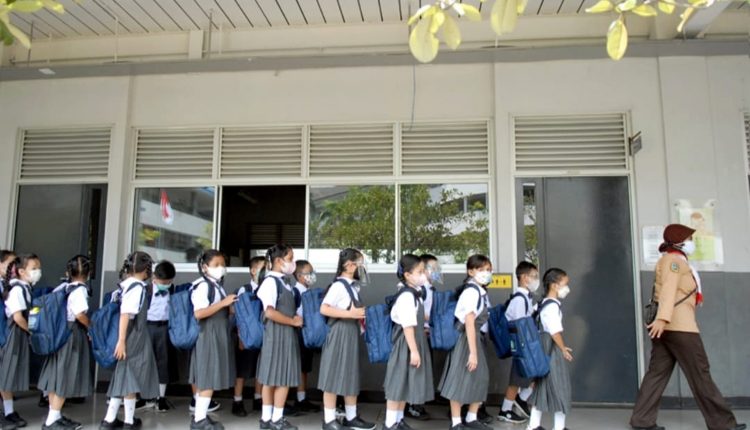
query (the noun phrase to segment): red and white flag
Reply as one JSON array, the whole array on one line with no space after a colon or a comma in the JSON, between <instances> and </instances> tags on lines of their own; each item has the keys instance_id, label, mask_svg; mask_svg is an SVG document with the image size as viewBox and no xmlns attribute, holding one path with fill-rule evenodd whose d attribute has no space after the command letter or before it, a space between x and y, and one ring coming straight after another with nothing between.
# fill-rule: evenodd
<instances>
[{"instance_id":1,"label":"red and white flag","mask_svg":"<svg viewBox=\"0 0 750 430\"><path fill-rule=\"evenodd\" d=\"M163 188L161 191L160 203L161 211L161 217L165 223L171 225L174 220L174 214L166 192Z\"/></svg>"}]
</instances>

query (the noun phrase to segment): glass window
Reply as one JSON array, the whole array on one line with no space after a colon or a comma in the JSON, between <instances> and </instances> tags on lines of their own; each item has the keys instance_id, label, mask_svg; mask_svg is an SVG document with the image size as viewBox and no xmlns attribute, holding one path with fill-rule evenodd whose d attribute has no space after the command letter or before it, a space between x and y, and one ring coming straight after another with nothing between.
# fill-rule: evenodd
<instances>
[{"instance_id":1,"label":"glass window","mask_svg":"<svg viewBox=\"0 0 750 430\"><path fill-rule=\"evenodd\" d=\"M194 263L202 251L213 246L215 187L202 187L200 188L142 188L136 190L134 249L148 253L156 260L166 259L175 263Z\"/></svg>"},{"instance_id":2,"label":"glass window","mask_svg":"<svg viewBox=\"0 0 750 430\"><path fill-rule=\"evenodd\" d=\"M487 184L419 184L400 186L401 234L401 253L428 253L436 255L443 264L463 264L471 254L478 253L489 255L489 214L487 202Z\"/></svg>"},{"instance_id":3,"label":"glass window","mask_svg":"<svg viewBox=\"0 0 750 430\"><path fill-rule=\"evenodd\" d=\"M538 244L537 223L536 184L532 182L523 184L523 240L524 246L523 259L532 263L539 267L539 255Z\"/></svg>"},{"instance_id":4,"label":"glass window","mask_svg":"<svg viewBox=\"0 0 750 430\"><path fill-rule=\"evenodd\" d=\"M395 263L395 186L310 186L309 215L309 259L312 263L327 267L335 266L338 260L338 251L343 248L351 247L363 250L369 263Z\"/></svg>"}]
</instances>

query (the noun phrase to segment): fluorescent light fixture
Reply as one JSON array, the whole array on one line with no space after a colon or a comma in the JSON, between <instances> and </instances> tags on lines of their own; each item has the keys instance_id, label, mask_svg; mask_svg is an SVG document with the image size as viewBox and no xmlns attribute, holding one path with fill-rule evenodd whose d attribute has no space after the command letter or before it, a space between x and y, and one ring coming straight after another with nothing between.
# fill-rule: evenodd
<instances>
[{"instance_id":1,"label":"fluorescent light fixture","mask_svg":"<svg viewBox=\"0 0 750 430\"><path fill-rule=\"evenodd\" d=\"M50 75L54 75L56 74L55 71L49 68L41 68L39 69L38 69L40 73L50 76Z\"/></svg>"}]
</instances>

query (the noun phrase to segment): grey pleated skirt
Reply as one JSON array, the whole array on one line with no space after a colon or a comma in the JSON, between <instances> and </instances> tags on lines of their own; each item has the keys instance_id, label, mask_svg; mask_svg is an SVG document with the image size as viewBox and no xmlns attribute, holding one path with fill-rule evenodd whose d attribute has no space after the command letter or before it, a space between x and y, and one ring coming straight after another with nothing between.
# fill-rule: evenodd
<instances>
[{"instance_id":1,"label":"grey pleated skirt","mask_svg":"<svg viewBox=\"0 0 750 430\"><path fill-rule=\"evenodd\" d=\"M417 336L417 343L422 365L418 368L410 365L410 352L402 329L396 328L400 333L395 340L388 362L384 384L385 398L390 401L406 402L419 405L434 400L434 388L432 366L430 351L425 336ZM421 330L421 326L416 328Z\"/></svg>"},{"instance_id":2,"label":"grey pleated skirt","mask_svg":"<svg viewBox=\"0 0 750 430\"><path fill-rule=\"evenodd\" d=\"M322 349L319 376L318 387L321 391L344 396L358 396L360 391L359 351L360 347L360 330L358 321L350 319L336 321L331 327Z\"/></svg>"},{"instance_id":3,"label":"grey pleated skirt","mask_svg":"<svg viewBox=\"0 0 750 430\"><path fill-rule=\"evenodd\" d=\"M200 321L200 333L196 344L191 353L189 372L189 382L196 385L199 390L223 390L233 386L236 374L235 369L234 346L231 342L228 319L225 311Z\"/></svg>"},{"instance_id":4,"label":"grey pleated skirt","mask_svg":"<svg viewBox=\"0 0 750 430\"><path fill-rule=\"evenodd\" d=\"M485 401L488 393L489 371L485 351L484 343L477 329L477 368L471 373L467 368L469 354L468 339L465 331L461 332L456 344L447 357L439 387L442 397L463 404L469 404Z\"/></svg>"},{"instance_id":5,"label":"grey pleated skirt","mask_svg":"<svg viewBox=\"0 0 750 430\"><path fill-rule=\"evenodd\" d=\"M89 397L93 392L93 380L91 372L91 354L86 332L83 326L74 322L68 322L71 332L71 336L62 348L54 354L45 358L37 386L40 390L54 393L58 396L66 398L75 397Z\"/></svg>"},{"instance_id":6,"label":"grey pleated skirt","mask_svg":"<svg viewBox=\"0 0 750 430\"><path fill-rule=\"evenodd\" d=\"M568 414L571 409L571 403L572 391L571 387L569 365L563 356L562 352L554 343L550 335L546 332L541 334L541 339L544 350L550 357L550 371L548 375L542 378L537 379L534 391L529 400L529 404L533 405L542 412L561 412Z\"/></svg>"},{"instance_id":7,"label":"grey pleated skirt","mask_svg":"<svg viewBox=\"0 0 750 430\"><path fill-rule=\"evenodd\" d=\"M265 325L262 347L257 372L257 380L263 385L275 387L295 387L299 385L301 369L299 345L295 329L291 326L281 324L268 320Z\"/></svg>"},{"instance_id":8,"label":"grey pleated skirt","mask_svg":"<svg viewBox=\"0 0 750 430\"><path fill-rule=\"evenodd\" d=\"M140 314L137 319L130 320L130 327L138 326L128 333L126 343L126 359L117 362L107 393L108 397L123 397L130 394L139 393L142 399L153 399L159 397L157 367L150 339L145 326L145 321Z\"/></svg>"},{"instance_id":9,"label":"grey pleated skirt","mask_svg":"<svg viewBox=\"0 0 750 430\"><path fill-rule=\"evenodd\" d=\"M9 322L9 331L5 346L0 349L0 391L8 391L12 392L25 391L29 389L30 351L29 335L14 323Z\"/></svg>"}]
</instances>

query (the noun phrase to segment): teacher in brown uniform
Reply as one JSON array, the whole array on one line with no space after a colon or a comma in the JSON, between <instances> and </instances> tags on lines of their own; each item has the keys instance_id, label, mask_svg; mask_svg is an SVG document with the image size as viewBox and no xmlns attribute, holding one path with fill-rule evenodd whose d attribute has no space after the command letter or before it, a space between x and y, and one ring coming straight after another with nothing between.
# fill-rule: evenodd
<instances>
[{"instance_id":1,"label":"teacher in brown uniform","mask_svg":"<svg viewBox=\"0 0 750 430\"><path fill-rule=\"evenodd\" d=\"M647 327L653 343L648 371L643 379L630 422L633 429L654 430L664 430L656 423L661 397L677 362L683 371L709 430L742 430L746 428L745 424L738 424L728 404L716 386L710 374L708 359L700 336L695 314L696 308L702 301L699 274L688 264L688 257L696 250L692 237L695 230L681 224L673 224L666 227L663 236L664 241L658 249L663 253L656 266L655 272L654 301L658 303L658 310L652 322L647 321Z\"/></svg>"}]
</instances>

